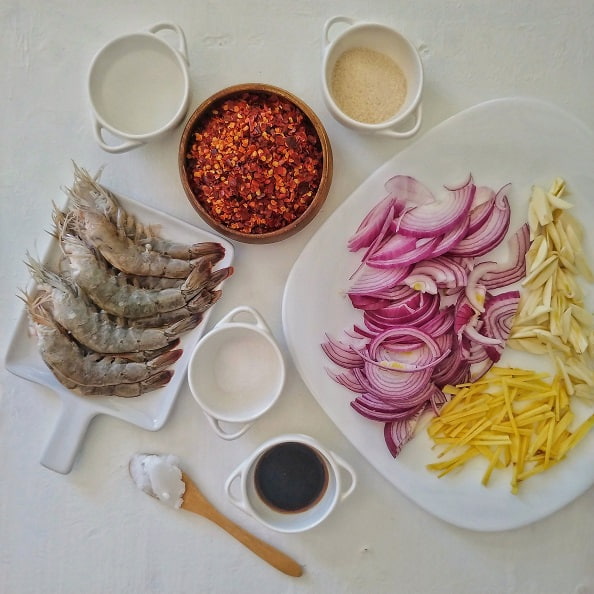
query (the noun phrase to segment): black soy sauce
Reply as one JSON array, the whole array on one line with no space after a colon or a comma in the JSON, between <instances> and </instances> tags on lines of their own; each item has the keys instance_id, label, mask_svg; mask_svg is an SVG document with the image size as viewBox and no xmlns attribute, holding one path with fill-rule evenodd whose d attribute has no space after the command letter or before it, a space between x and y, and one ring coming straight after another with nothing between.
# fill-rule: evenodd
<instances>
[{"instance_id":1,"label":"black soy sauce","mask_svg":"<svg viewBox=\"0 0 594 594\"><path fill-rule=\"evenodd\" d=\"M254 477L256 489L261 499L272 508L278 511L289 513L303 512L321 499L326 489L328 482L328 473L325 463L317 452L309 446L299 442L285 442L272 447L261 456L255 468Z\"/></svg>"}]
</instances>

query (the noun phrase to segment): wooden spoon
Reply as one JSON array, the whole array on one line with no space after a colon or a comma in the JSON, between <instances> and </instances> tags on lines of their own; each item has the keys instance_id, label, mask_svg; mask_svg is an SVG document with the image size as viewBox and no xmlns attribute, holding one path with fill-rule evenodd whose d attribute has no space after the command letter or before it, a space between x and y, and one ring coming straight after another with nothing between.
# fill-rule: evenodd
<instances>
[{"instance_id":1,"label":"wooden spoon","mask_svg":"<svg viewBox=\"0 0 594 594\"><path fill-rule=\"evenodd\" d=\"M129 465L129 474L136 484L143 492L164 502L172 507L178 507L202 516L214 522L272 566L289 576L298 577L302 575L302 568L293 559L247 532L219 512L206 498L190 478L178 466L179 461L175 455L137 454L131 458ZM158 469L155 475L157 488L147 472L147 465L154 470Z\"/></svg>"},{"instance_id":2,"label":"wooden spoon","mask_svg":"<svg viewBox=\"0 0 594 594\"><path fill-rule=\"evenodd\" d=\"M231 535L265 561L288 576L298 577L303 574L302 567L294 560L277 549L249 533L225 516L212 505L189 477L182 471L182 479L186 486L181 508L202 516L212 521Z\"/></svg>"}]
</instances>

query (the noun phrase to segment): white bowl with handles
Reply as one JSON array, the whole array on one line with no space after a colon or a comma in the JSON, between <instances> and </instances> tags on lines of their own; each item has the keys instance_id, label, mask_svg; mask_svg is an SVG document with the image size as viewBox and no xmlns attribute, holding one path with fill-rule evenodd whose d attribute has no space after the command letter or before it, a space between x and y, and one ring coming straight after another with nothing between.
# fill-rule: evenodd
<instances>
[{"instance_id":1,"label":"white bowl with handles","mask_svg":"<svg viewBox=\"0 0 594 594\"><path fill-rule=\"evenodd\" d=\"M412 43L399 32L383 24L367 22L358 22L347 16L336 16L327 20L323 28L323 36L322 41L324 49L322 68L322 91L327 108L336 120L345 126L360 132L380 134L402 139L412 137L420 129L422 118L423 67L419 53ZM339 106L332 92L332 78L337 62L344 53L359 48L367 49L381 54L394 61L401 69L407 84L406 96L403 103L393 116L379 123L367 123L356 120L345 113Z\"/></svg>"},{"instance_id":2,"label":"white bowl with handles","mask_svg":"<svg viewBox=\"0 0 594 594\"><path fill-rule=\"evenodd\" d=\"M218 322L211 331L200 340L191 356L188 368L188 381L192 395L201 408L212 428L219 437L228 440L236 439L245 433L257 419L265 413L276 403L283 389L285 380L285 363L281 352L262 316L254 309L248 306L239 306L231 311Z\"/></svg>"},{"instance_id":3,"label":"white bowl with handles","mask_svg":"<svg viewBox=\"0 0 594 594\"><path fill-rule=\"evenodd\" d=\"M262 444L230 474L225 484L225 491L229 499L234 505L266 526L278 532L289 533L303 532L315 527L325 520L355 489L357 482L356 474L351 465L311 436L302 434L285 434L273 438ZM305 445L315 453L324 465L326 478L325 484L317 500L312 504L301 510L290 512L276 509L263 499L258 490L256 475L258 464L264 455L276 446L296 443ZM300 487L291 483L296 490ZM289 469L288 474L293 478ZM276 476L282 476L282 472Z\"/></svg>"},{"instance_id":4,"label":"white bowl with handles","mask_svg":"<svg viewBox=\"0 0 594 594\"><path fill-rule=\"evenodd\" d=\"M188 57L184 33L177 24L162 22L154 25L145 31L119 37L106 44L93 58L88 75L88 91L93 117L93 131L97 142L102 149L111 153L121 153L140 146L163 135L179 125L187 112L190 93L188 69ZM163 31L171 31L177 36L177 48L173 46L158 35ZM116 138L113 143L105 138L105 132Z\"/></svg>"}]
</instances>

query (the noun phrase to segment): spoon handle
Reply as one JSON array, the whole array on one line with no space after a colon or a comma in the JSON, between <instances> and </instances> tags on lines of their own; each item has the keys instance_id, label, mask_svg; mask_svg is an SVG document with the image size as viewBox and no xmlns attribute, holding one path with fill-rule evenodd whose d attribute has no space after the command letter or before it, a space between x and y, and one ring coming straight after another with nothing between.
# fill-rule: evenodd
<instances>
[{"instance_id":1,"label":"spoon handle","mask_svg":"<svg viewBox=\"0 0 594 594\"><path fill-rule=\"evenodd\" d=\"M204 496L187 476L183 473L183 479L186 484L186 490L183 497L182 509L196 513L212 521L273 567L290 576L297 577L301 576L303 572L302 567L294 560L274 547L261 540L245 530L218 511Z\"/></svg>"}]
</instances>

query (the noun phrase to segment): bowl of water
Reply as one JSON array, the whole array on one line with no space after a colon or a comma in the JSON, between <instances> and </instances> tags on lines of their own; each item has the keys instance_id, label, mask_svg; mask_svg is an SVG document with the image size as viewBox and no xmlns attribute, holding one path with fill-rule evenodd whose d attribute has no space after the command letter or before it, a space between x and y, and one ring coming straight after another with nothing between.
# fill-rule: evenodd
<instances>
[{"instance_id":1,"label":"bowl of water","mask_svg":"<svg viewBox=\"0 0 594 594\"><path fill-rule=\"evenodd\" d=\"M93 116L93 131L100 148L111 153L121 153L140 146L163 135L180 124L188 109L190 89L188 70L188 58L184 33L178 25L171 23L159 23L144 31L119 37L106 44L95 56L90 67L88 79L88 90ZM162 31L170 31L177 39L175 47L160 35Z\"/></svg>"}]
</instances>

